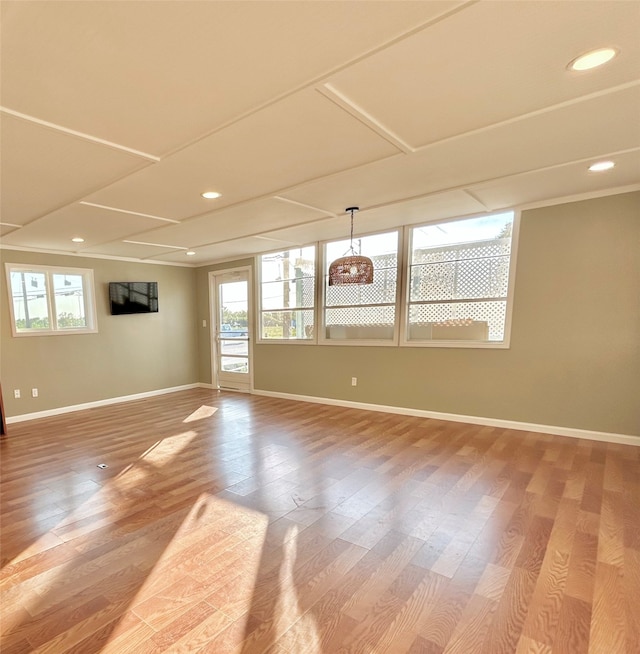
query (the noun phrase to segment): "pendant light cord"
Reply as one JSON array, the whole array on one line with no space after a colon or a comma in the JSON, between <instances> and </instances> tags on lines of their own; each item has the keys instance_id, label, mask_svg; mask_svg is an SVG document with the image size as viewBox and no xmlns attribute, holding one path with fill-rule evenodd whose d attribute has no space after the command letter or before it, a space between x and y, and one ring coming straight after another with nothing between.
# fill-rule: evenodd
<instances>
[{"instance_id":1,"label":"pendant light cord","mask_svg":"<svg viewBox=\"0 0 640 654\"><path fill-rule=\"evenodd\" d=\"M350 237L350 249L352 254L355 255L355 251L353 245L353 235L354 213L354 209L352 208L350 209L351 215Z\"/></svg>"},{"instance_id":2,"label":"pendant light cord","mask_svg":"<svg viewBox=\"0 0 640 654\"><path fill-rule=\"evenodd\" d=\"M351 219L350 232L350 247L347 253L350 252L352 256L357 256L355 250L353 246L353 233L354 217L354 213L359 210L359 207L351 207L344 210L350 212L351 216L350 221Z\"/></svg>"}]
</instances>

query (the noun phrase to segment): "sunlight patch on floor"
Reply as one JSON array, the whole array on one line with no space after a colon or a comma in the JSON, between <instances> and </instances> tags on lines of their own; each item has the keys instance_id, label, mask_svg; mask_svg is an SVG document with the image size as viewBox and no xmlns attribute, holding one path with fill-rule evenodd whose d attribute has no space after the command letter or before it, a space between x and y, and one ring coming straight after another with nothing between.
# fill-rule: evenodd
<instances>
[{"instance_id":1,"label":"sunlight patch on floor","mask_svg":"<svg viewBox=\"0 0 640 654\"><path fill-rule=\"evenodd\" d=\"M165 588L172 585L186 575L197 577L204 584L202 600L216 589L218 580L232 568L234 573L245 572L255 581L268 524L268 516L259 512L245 508L205 492L197 498L159 557L129 606L135 607L155 597ZM225 560L226 553L242 542L251 543L252 550L246 554L242 561ZM247 527L246 533L234 525L243 525ZM192 552L186 560L184 555L188 551Z\"/></svg>"},{"instance_id":2,"label":"sunlight patch on floor","mask_svg":"<svg viewBox=\"0 0 640 654\"><path fill-rule=\"evenodd\" d=\"M178 454L184 450L197 435L195 431L190 430L182 433L167 437L157 442L149 448L139 457L139 461L159 466L165 465L175 458Z\"/></svg>"},{"instance_id":3,"label":"sunlight patch on floor","mask_svg":"<svg viewBox=\"0 0 640 654\"><path fill-rule=\"evenodd\" d=\"M150 636L150 623L136 614L143 602L149 603L153 612L169 600L178 615L191 608L191 601L203 602L219 589L223 576L226 582L222 589L237 605L250 607L262 557L269 522L268 515L204 491L176 512L175 530L160 551L153 536L127 543L90 562L78 564L75 557L5 591L3 599L8 607L19 607L35 618L95 582L96 577L107 577L113 573L113 562L118 557L125 557L130 564L149 571L134 596L128 602L129 609L104 645L107 651L124 651L129 646ZM118 473L102 480L95 493L60 518L59 522L15 558L14 563L27 558L35 553L67 543L77 549L79 555L100 545L123 509L127 512L135 507L137 492L144 491L145 485L157 470L170 478L171 465L198 435L190 430L157 441ZM289 545L288 564L283 566L283 577L290 588L284 599L290 610L298 611L292 575L296 555L295 542ZM186 596L180 596L179 588L190 583L196 584ZM230 619L218 609L213 609L223 617L220 628ZM74 583L68 582L73 567ZM240 558L235 552L239 545L242 551Z\"/></svg>"},{"instance_id":4,"label":"sunlight patch on floor","mask_svg":"<svg viewBox=\"0 0 640 654\"><path fill-rule=\"evenodd\" d=\"M8 565L12 565L29 558L35 555L63 544L64 541L52 533L48 532L41 536L11 560Z\"/></svg>"},{"instance_id":5,"label":"sunlight patch on floor","mask_svg":"<svg viewBox=\"0 0 640 654\"><path fill-rule=\"evenodd\" d=\"M157 441L140 456L137 461L127 466L119 473L96 488L96 492L73 509L65 514L55 526L39 537L10 561L9 565L17 563L39 553L98 530L113 523L114 515L108 515L92 521L87 519L95 514L103 512L112 505L111 496L125 493L133 488L142 486L149 473L147 468L138 466L141 461L159 469L168 464L182 451L186 448L197 435L195 431L187 431ZM38 587L38 594L25 589L21 604L28 611L36 613L41 609L42 595L45 588L54 588L58 578L63 578L65 572L74 562L67 562L49 570L45 573L34 578L33 585ZM89 543L83 543L78 552L92 545Z\"/></svg>"},{"instance_id":6,"label":"sunlight patch on floor","mask_svg":"<svg viewBox=\"0 0 640 654\"><path fill-rule=\"evenodd\" d=\"M305 654L322 654L320 637L315 619L309 612L303 613L299 603L294 574L297 556L298 536L298 527L294 525L287 530L283 545L283 558L279 573L280 591L275 613L276 619L276 637L278 638L288 631L293 623L296 634L304 636Z\"/></svg>"},{"instance_id":7,"label":"sunlight patch on floor","mask_svg":"<svg viewBox=\"0 0 640 654\"><path fill-rule=\"evenodd\" d=\"M187 423L196 421L204 419L210 417L215 414L218 409L214 407L203 405L183 420L183 423Z\"/></svg>"}]
</instances>

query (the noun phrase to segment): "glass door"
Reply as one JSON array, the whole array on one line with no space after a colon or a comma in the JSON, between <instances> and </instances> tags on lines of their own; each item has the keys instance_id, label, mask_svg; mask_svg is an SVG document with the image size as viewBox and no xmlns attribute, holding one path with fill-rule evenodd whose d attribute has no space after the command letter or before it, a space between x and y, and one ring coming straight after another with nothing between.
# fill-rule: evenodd
<instances>
[{"instance_id":1,"label":"glass door","mask_svg":"<svg viewBox=\"0 0 640 654\"><path fill-rule=\"evenodd\" d=\"M211 304L213 308L212 324L213 358L213 373L214 385L222 389L250 391L252 369L250 339L251 333L250 306L249 268L212 273Z\"/></svg>"}]
</instances>

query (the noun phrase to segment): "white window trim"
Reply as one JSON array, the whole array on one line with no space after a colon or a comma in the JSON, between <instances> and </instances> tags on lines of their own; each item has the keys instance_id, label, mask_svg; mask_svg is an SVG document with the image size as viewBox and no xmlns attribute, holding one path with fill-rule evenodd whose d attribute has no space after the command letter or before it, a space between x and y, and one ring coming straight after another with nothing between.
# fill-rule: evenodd
<instances>
[{"instance_id":1,"label":"white window trim","mask_svg":"<svg viewBox=\"0 0 640 654\"><path fill-rule=\"evenodd\" d=\"M517 210L507 210L514 213L509 264L509 278L507 292L504 334L504 339L500 341L426 340L411 340L407 338L408 315L410 306L409 297L410 254L411 242L411 230L419 225L406 226L406 239L403 245L403 251L406 257L406 263L403 268L403 304L401 316L401 330L400 347L480 349L510 349L510 343L513 307L520 220L521 211ZM482 217L486 214L475 215L458 217L445 220L436 220L423 224L441 224ZM491 211L492 214L501 213L501 210Z\"/></svg>"},{"instance_id":2,"label":"white window trim","mask_svg":"<svg viewBox=\"0 0 640 654\"><path fill-rule=\"evenodd\" d=\"M354 239L396 232L398 233L398 242L396 284L395 313L396 319L394 323L393 335L392 339L331 339L326 336L325 306L326 298L325 270L328 266L327 255L327 244L349 239L344 238L336 239L328 239L319 243L319 269L317 277L319 299L317 304L318 318L318 344L334 346L352 346L395 347L399 346L400 328L400 322L399 317L402 312L402 296L404 257L404 227L395 227L354 235Z\"/></svg>"},{"instance_id":3,"label":"white window trim","mask_svg":"<svg viewBox=\"0 0 640 654\"><path fill-rule=\"evenodd\" d=\"M319 252L318 243L309 243L302 245L293 245L263 252L255 256L255 268L256 300L255 304L256 308L254 325L256 334L255 341L258 344L317 345L318 341L318 275L320 274L319 261ZM288 339L282 338L262 338L262 257L281 252L305 248L314 248L314 307L305 310L312 310L314 318L314 328L313 337L306 339L292 338Z\"/></svg>"},{"instance_id":4,"label":"white window trim","mask_svg":"<svg viewBox=\"0 0 640 654\"><path fill-rule=\"evenodd\" d=\"M13 337L56 336L98 333L96 312L95 293L93 270L80 268L53 266L5 263L8 296L12 333ZM47 329L18 330L16 326L15 313L12 293L11 272L41 273L46 275L46 298L48 310L52 327ZM83 298L87 327L58 329L55 308L53 285L53 274L81 275L83 279Z\"/></svg>"},{"instance_id":5,"label":"white window trim","mask_svg":"<svg viewBox=\"0 0 640 654\"><path fill-rule=\"evenodd\" d=\"M330 339L326 337L325 310L326 291L324 271L327 266L326 245L343 239L329 239L312 244L276 249L256 255L255 259L256 305L257 309L255 318L256 342L262 344L355 346L479 349L508 349L510 345L521 211L513 209L508 209L514 213L511 241L509 276L506 304L504 334L503 341L421 340L408 340L407 334L409 306L409 291L411 232L418 224L407 225L357 235L357 238L398 231L398 269L396 301L395 305L396 315L393 339ZM315 278L314 337L310 339L261 339L261 257L269 254L304 247L315 247ZM483 217L491 213L502 213L501 209L483 214L464 215L429 221L420 224L439 224Z\"/></svg>"}]
</instances>

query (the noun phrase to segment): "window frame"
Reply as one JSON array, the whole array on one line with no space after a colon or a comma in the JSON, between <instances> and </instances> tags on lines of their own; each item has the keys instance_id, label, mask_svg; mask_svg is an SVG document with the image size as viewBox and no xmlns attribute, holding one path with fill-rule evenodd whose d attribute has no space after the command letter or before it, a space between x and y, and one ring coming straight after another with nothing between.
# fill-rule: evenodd
<instances>
[{"instance_id":1,"label":"window frame","mask_svg":"<svg viewBox=\"0 0 640 654\"><path fill-rule=\"evenodd\" d=\"M255 260L255 281L256 285L255 302L255 342L259 344L275 344L314 345L318 344L318 279L319 269L318 242L278 248L256 255ZM262 338L262 315L263 311L262 304L262 258L271 255L286 251L301 250L306 248L313 248L314 252L314 288L313 292L314 306L309 309L302 310L312 310L314 318L314 328L312 338Z\"/></svg>"},{"instance_id":2,"label":"window frame","mask_svg":"<svg viewBox=\"0 0 640 654\"><path fill-rule=\"evenodd\" d=\"M277 344L351 346L453 348L466 349L510 349L516 274L521 211L511 208L480 213L441 218L359 234L353 238L358 238L396 232L398 236L397 276L394 331L392 339L331 339L326 337L326 293L327 289L325 271L328 267L327 244L349 240L344 237L329 239L295 247L273 249L255 256L255 282L257 286L255 327L257 336L255 341L261 344ZM505 313L504 338L500 341L458 340L425 340L408 338L410 303L410 285L412 250L412 234L414 229L424 226L440 225L490 216L512 211L513 217ZM314 288L314 337L310 339L261 339L262 289L262 256L293 249L301 249L307 247L315 247Z\"/></svg>"},{"instance_id":3,"label":"window frame","mask_svg":"<svg viewBox=\"0 0 640 654\"><path fill-rule=\"evenodd\" d=\"M94 277L92 269L67 267L10 263L5 263L5 268L12 333L13 337L55 336L85 334L98 333ZM22 329L17 328L12 288L11 273L23 273L40 274L45 276L45 298L51 326L47 329L28 328ZM82 280L83 301L85 318L87 325L83 327L75 327L59 328L58 323L58 318L56 310L54 275L80 276Z\"/></svg>"},{"instance_id":4,"label":"window frame","mask_svg":"<svg viewBox=\"0 0 640 654\"><path fill-rule=\"evenodd\" d=\"M318 319L318 341L319 345L344 346L352 346L397 347L399 342L401 323L403 288L404 248L404 227L398 226L354 235L354 240L383 234L397 233L397 251L396 290L394 306L395 310L395 318L393 328L393 335L391 339L331 339L326 336L326 306L327 286L326 279L329 262L327 256L327 244L350 240L344 237L324 240L319 243L319 269L317 277L319 298L317 308L319 312ZM366 305L370 306L383 306L381 305ZM358 308L358 305L351 305Z\"/></svg>"},{"instance_id":5,"label":"window frame","mask_svg":"<svg viewBox=\"0 0 640 654\"><path fill-rule=\"evenodd\" d=\"M405 241L403 249L406 259L403 271L402 325L399 346L404 347L451 348L480 349L510 349L510 344L512 320L520 221L520 211L513 209L503 209L480 214L476 214L419 223L405 227ZM509 212L513 212L513 223L509 255L509 277L507 287L504 329L504 339L499 341L408 339L409 315L412 304L410 300L410 285L412 253L412 236L413 230L425 226L432 226L486 217Z\"/></svg>"}]
</instances>

